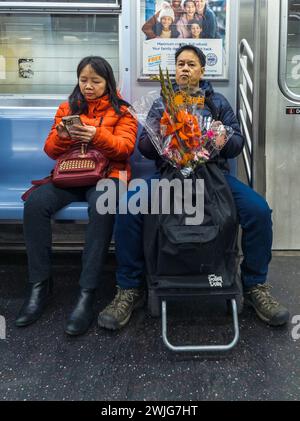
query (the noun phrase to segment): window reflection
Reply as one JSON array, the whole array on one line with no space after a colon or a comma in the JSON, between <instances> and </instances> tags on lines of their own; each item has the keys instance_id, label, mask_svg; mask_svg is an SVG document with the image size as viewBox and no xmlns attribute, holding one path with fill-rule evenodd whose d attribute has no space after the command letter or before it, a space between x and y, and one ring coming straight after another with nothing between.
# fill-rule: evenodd
<instances>
[{"instance_id":1,"label":"window reflection","mask_svg":"<svg viewBox=\"0 0 300 421\"><path fill-rule=\"evenodd\" d=\"M117 0L61 0L61 2L68 3L75 3L73 2L80 3L91 3L114 4L118 4L121 2ZM55 2L55 0L29 0L32 2L37 2L41 3L45 2L46 3L51 2ZM26 0L12 0L21 3L26 3ZM11 2L11 0L2 0L2 2Z\"/></svg>"},{"instance_id":2,"label":"window reflection","mask_svg":"<svg viewBox=\"0 0 300 421\"><path fill-rule=\"evenodd\" d=\"M99 15L85 14L81 15L51 14L1 14L0 19L0 93L21 94L69 94L76 81L76 69L78 62L86 55L100 55L107 59L112 65L117 81L119 77L119 52L118 15Z\"/></svg>"},{"instance_id":3,"label":"window reflection","mask_svg":"<svg viewBox=\"0 0 300 421\"><path fill-rule=\"evenodd\" d=\"M286 83L289 89L296 95L300 95L300 0L289 0L288 9L288 28L287 51Z\"/></svg>"}]
</instances>

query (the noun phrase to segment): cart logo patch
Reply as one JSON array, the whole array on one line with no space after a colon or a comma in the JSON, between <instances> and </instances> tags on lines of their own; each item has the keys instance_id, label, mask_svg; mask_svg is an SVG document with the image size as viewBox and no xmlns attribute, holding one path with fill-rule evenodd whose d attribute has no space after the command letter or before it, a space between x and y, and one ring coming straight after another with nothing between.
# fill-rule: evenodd
<instances>
[{"instance_id":1,"label":"cart logo patch","mask_svg":"<svg viewBox=\"0 0 300 421\"><path fill-rule=\"evenodd\" d=\"M207 276L209 277L208 278L210 287L218 287L222 288L223 286L223 281L222 276L216 276L215 274L211 274Z\"/></svg>"}]
</instances>

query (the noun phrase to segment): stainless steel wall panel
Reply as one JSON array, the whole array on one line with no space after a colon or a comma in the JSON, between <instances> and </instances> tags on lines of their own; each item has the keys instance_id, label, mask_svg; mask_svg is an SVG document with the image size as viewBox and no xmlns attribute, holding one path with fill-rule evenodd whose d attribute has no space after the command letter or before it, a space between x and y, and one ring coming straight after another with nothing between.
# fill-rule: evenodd
<instances>
[{"instance_id":1,"label":"stainless steel wall panel","mask_svg":"<svg viewBox=\"0 0 300 421\"><path fill-rule=\"evenodd\" d=\"M268 15L269 24L267 58L268 72L266 76L267 84L266 148L266 197L273 211L274 235L273 249L300 249L300 174L299 170L300 154L300 115L292 115L286 114L286 107L300 104L287 98L280 89L278 81L280 56L279 56L280 22L281 15L280 2L272 2L272 7L269 8Z\"/></svg>"}]
</instances>

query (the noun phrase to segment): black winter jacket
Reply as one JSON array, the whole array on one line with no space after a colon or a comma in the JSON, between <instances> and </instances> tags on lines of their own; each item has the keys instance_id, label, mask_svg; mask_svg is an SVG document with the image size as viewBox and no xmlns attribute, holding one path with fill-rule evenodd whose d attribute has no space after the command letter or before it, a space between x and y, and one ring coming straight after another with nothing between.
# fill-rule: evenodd
<instances>
[{"instance_id":1,"label":"black winter jacket","mask_svg":"<svg viewBox=\"0 0 300 421\"><path fill-rule=\"evenodd\" d=\"M242 152L245 142L240 130L239 124L230 104L222 94L214 92L212 86L209 81L202 80L199 86L205 93L205 106L201 113L204 116L210 116L215 120L220 120L224 125L232 127L234 133L220 153L220 168L227 172L229 168L227 163L227 159L235 158ZM155 160L158 168L160 167L163 161L158 154L149 137L147 131L143 128L139 142L139 150L147 159ZM151 127L155 133L160 133L160 121L164 111L164 105L161 97L155 100L147 116L147 122ZM178 89L178 85L174 85L175 90Z\"/></svg>"}]
</instances>

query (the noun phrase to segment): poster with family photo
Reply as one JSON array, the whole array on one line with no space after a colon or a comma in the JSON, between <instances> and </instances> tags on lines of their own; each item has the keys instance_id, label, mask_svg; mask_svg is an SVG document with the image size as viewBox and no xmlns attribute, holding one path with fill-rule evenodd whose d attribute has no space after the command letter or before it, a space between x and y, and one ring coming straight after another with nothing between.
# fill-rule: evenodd
<instances>
[{"instance_id":1,"label":"poster with family photo","mask_svg":"<svg viewBox=\"0 0 300 421\"><path fill-rule=\"evenodd\" d=\"M138 50L140 54L139 63L141 80L146 79L158 74L160 65L163 70L168 69L171 75L175 75L175 50L184 44L192 44L202 49L207 58L205 77L215 79L226 79L228 70L227 65L227 60L229 40L229 10L230 0L138 0L138 21L140 46Z\"/></svg>"}]
</instances>

